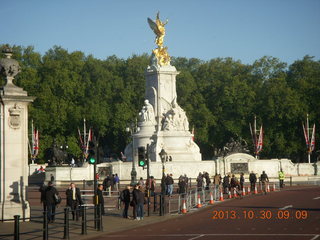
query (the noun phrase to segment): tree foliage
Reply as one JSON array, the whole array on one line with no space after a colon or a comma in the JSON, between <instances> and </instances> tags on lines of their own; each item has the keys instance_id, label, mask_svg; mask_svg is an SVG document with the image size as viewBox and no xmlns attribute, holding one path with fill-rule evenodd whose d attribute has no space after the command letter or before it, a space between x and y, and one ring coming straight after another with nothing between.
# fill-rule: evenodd
<instances>
[{"instance_id":1,"label":"tree foliage","mask_svg":"<svg viewBox=\"0 0 320 240\"><path fill-rule=\"evenodd\" d=\"M215 150L223 147L232 138L242 138L251 144L251 138L248 124L257 116L259 124L263 123L265 131L264 147L261 158L287 157L299 162L306 161L306 149L304 142L301 123L309 112L311 123L316 122L320 117L320 62L307 55L289 66L275 58L266 56L249 65L229 58L220 58L204 61L193 58L172 58L172 64L181 72L177 77L177 86L178 102L186 111L191 127L195 127L195 138L200 147L204 159L212 158ZM149 62L149 55L134 55L126 60L113 56L100 60L79 51L70 52L56 45L42 56L31 47L13 46L15 59L19 61L23 71L16 77L15 83L28 91L29 95L37 97L30 107L30 117L39 129L41 147L40 158L44 158L45 150L51 146L54 140L70 146L68 152L76 156L81 154L78 142L77 128L82 126L84 117L93 129L103 149L103 155L118 154L123 150L128 142L128 136L124 128L135 119L143 103L145 90L145 70ZM5 79L1 79L2 85Z\"/></svg>"}]
</instances>

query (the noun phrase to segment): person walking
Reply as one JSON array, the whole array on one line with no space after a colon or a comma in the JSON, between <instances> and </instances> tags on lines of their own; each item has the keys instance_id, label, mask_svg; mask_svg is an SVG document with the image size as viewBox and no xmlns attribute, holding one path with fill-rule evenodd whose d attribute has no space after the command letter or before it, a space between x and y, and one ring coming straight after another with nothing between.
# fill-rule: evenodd
<instances>
[{"instance_id":1,"label":"person walking","mask_svg":"<svg viewBox=\"0 0 320 240\"><path fill-rule=\"evenodd\" d=\"M186 181L184 177L183 177L181 178L180 179L180 180L178 184L179 190L179 194L181 194L182 198L185 198L186 192L186 186L187 188L186 183Z\"/></svg>"},{"instance_id":2,"label":"person walking","mask_svg":"<svg viewBox=\"0 0 320 240\"><path fill-rule=\"evenodd\" d=\"M269 180L267 174L266 175L265 171L263 171L260 177L260 181L262 184L262 191L266 194L267 194L266 187L266 183L270 181Z\"/></svg>"},{"instance_id":3,"label":"person walking","mask_svg":"<svg viewBox=\"0 0 320 240\"><path fill-rule=\"evenodd\" d=\"M285 175L282 169L280 169L278 176L279 176L280 188L283 188L284 187L284 183Z\"/></svg>"},{"instance_id":4,"label":"person walking","mask_svg":"<svg viewBox=\"0 0 320 240\"><path fill-rule=\"evenodd\" d=\"M58 196L59 194L56 188L54 187L52 182L50 181L48 182L48 186L45 190L45 206L47 210L47 215L48 223L53 223L55 220L55 212L57 203L56 200L56 195Z\"/></svg>"},{"instance_id":5,"label":"person walking","mask_svg":"<svg viewBox=\"0 0 320 240\"><path fill-rule=\"evenodd\" d=\"M229 175L225 175L224 179L223 177L223 182L224 194L228 194L228 193L230 189L230 177Z\"/></svg>"},{"instance_id":6,"label":"person walking","mask_svg":"<svg viewBox=\"0 0 320 240\"><path fill-rule=\"evenodd\" d=\"M220 188L221 182L221 178L220 174L215 174L213 181L214 183L214 192L215 190L214 195L216 200L218 200L220 195Z\"/></svg>"},{"instance_id":7,"label":"person walking","mask_svg":"<svg viewBox=\"0 0 320 240\"><path fill-rule=\"evenodd\" d=\"M168 197L169 196L171 196L173 192L173 187L174 181L172 177L172 174L169 175L168 173L166 180L167 192Z\"/></svg>"},{"instance_id":8,"label":"person walking","mask_svg":"<svg viewBox=\"0 0 320 240\"><path fill-rule=\"evenodd\" d=\"M201 172L199 172L199 174L196 180L197 184L197 187L198 191L202 191L203 187L203 176Z\"/></svg>"},{"instance_id":9,"label":"person walking","mask_svg":"<svg viewBox=\"0 0 320 240\"><path fill-rule=\"evenodd\" d=\"M244 174L243 171L240 175L240 190L243 191L244 183L245 181Z\"/></svg>"},{"instance_id":10,"label":"person walking","mask_svg":"<svg viewBox=\"0 0 320 240\"><path fill-rule=\"evenodd\" d=\"M111 184L112 186L111 181L111 179L109 175L107 175L107 176L103 181L103 190L107 192L106 196L107 195L111 194Z\"/></svg>"},{"instance_id":11,"label":"person walking","mask_svg":"<svg viewBox=\"0 0 320 240\"><path fill-rule=\"evenodd\" d=\"M136 207L136 220L143 220L144 214L144 210L145 196L141 189L139 185L136 185L135 187L135 191L133 193L133 201Z\"/></svg>"},{"instance_id":12,"label":"person walking","mask_svg":"<svg viewBox=\"0 0 320 240\"><path fill-rule=\"evenodd\" d=\"M97 190L97 194L96 205L98 208L98 214L100 213L99 209L101 209L101 214L104 215L105 215L104 205L103 190L103 184L99 184Z\"/></svg>"},{"instance_id":13,"label":"person walking","mask_svg":"<svg viewBox=\"0 0 320 240\"><path fill-rule=\"evenodd\" d=\"M46 209L46 200L45 202L46 198L46 194L45 189L46 191L47 186L43 183L39 189L40 195L41 193L40 200L41 204L42 202L43 207L43 211L47 210Z\"/></svg>"},{"instance_id":14,"label":"person walking","mask_svg":"<svg viewBox=\"0 0 320 240\"><path fill-rule=\"evenodd\" d=\"M71 183L69 187L66 191L66 195L67 205L71 209L72 213L73 220L79 221L79 205L82 205L83 203L81 197L80 189L76 187L77 186L73 183Z\"/></svg>"},{"instance_id":15,"label":"person walking","mask_svg":"<svg viewBox=\"0 0 320 240\"><path fill-rule=\"evenodd\" d=\"M251 192L254 192L257 179L256 174L252 171L249 176L250 185L251 189Z\"/></svg>"},{"instance_id":16,"label":"person walking","mask_svg":"<svg viewBox=\"0 0 320 240\"><path fill-rule=\"evenodd\" d=\"M125 187L127 188L123 190L120 195L120 200L123 202L124 206L123 215L122 213L123 218L129 218L128 213L128 211L130 203L130 191L131 187L129 185Z\"/></svg>"}]
</instances>

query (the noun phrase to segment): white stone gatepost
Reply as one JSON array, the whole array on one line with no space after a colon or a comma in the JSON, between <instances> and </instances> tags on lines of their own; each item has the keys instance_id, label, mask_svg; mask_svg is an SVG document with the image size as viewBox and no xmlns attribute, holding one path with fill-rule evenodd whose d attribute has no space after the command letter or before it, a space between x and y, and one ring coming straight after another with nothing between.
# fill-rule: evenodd
<instances>
[{"instance_id":1,"label":"white stone gatepost","mask_svg":"<svg viewBox=\"0 0 320 240\"><path fill-rule=\"evenodd\" d=\"M27 92L13 84L14 76L20 72L20 68L18 62L12 58L11 60L12 52L9 48L3 51L7 58L0 59L0 73L5 76L6 82L5 86L0 89L1 111L0 134L1 132L0 141L0 220L13 219L15 215L20 215L21 218L28 218L30 215L30 209L29 204L26 200L26 188L28 184L28 104L33 102L34 98L27 96Z\"/></svg>"}]
</instances>

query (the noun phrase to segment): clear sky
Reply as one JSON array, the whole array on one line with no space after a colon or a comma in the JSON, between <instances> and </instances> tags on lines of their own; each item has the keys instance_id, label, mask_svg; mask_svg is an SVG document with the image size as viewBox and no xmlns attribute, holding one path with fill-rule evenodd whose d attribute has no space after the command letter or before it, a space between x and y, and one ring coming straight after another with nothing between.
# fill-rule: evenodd
<instances>
[{"instance_id":1,"label":"clear sky","mask_svg":"<svg viewBox=\"0 0 320 240\"><path fill-rule=\"evenodd\" d=\"M154 34L147 24L147 17L154 19L158 10L162 20L169 19L166 29L165 43L171 56L179 57L196 58L207 60L218 57L229 57L249 64L265 55L276 57L290 64L306 55L315 56L315 60L320 60L320 0L160 0L156 1L146 0L0 0L0 44L8 43L12 45L34 46L35 50L43 54L55 45L61 46L69 51L79 50L87 54L93 54L96 58L104 59L112 54L125 59L135 54L150 53L155 46L154 41Z\"/></svg>"}]
</instances>

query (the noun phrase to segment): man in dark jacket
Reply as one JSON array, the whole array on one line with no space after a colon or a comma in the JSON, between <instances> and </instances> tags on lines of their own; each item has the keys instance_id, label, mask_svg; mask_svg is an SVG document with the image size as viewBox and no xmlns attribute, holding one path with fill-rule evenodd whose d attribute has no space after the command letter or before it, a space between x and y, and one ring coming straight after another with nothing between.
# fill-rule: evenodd
<instances>
[{"instance_id":1,"label":"man in dark jacket","mask_svg":"<svg viewBox=\"0 0 320 240\"><path fill-rule=\"evenodd\" d=\"M43 204L43 211L47 210L46 209L46 205L45 203L46 197L46 193L45 191L47 187L43 182L43 184L39 189L39 191L41 194L40 202Z\"/></svg>"},{"instance_id":2,"label":"man in dark jacket","mask_svg":"<svg viewBox=\"0 0 320 240\"><path fill-rule=\"evenodd\" d=\"M111 185L112 185L110 176L109 175L104 179L103 184L103 190L106 191L107 191L107 195L109 195L111 190Z\"/></svg>"},{"instance_id":3,"label":"man in dark jacket","mask_svg":"<svg viewBox=\"0 0 320 240\"><path fill-rule=\"evenodd\" d=\"M120 200L124 203L123 218L128 218L128 210L130 202L130 191L131 187L129 185L126 187L127 188L123 190L120 195Z\"/></svg>"},{"instance_id":4,"label":"man in dark jacket","mask_svg":"<svg viewBox=\"0 0 320 240\"><path fill-rule=\"evenodd\" d=\"M54 187L52 182L50 181L48 182L48 186L45 190L45 206L46 204L48 222L51 223L53 223L55 219L56 200L56 199L55 195L59 195L59 194L56 188Z\"/></svg>"},{"instance_id":5,"label":"man in dark jacket","mask_svg":"<svg viewBox=\"0 0 320 240\"><path fill-rule=\"evenodd\" d=\"M252 171L249 176L249 179L251 188L251 192L253 192L255 190L255 186L257 179L256 174L252 173L254 172Z\"/></svg>"},{"instance_id":6,"label":"man in dark jacket","mask_svg":"<svg viewBox=\"0 0 320 240\"><path fill-rule=\"evenodd\" d=\"M172 174L168 175L170 174L167 174L166 181L165 179L167 190L167 195L171 196L173 192L173 187L174 181L172 177Z\"/></svg>"},{"instance_id":7,"label":"man in dark jacket","mask_svg":"<svg viewBox=\"0 0 320 240\"><path fill-rule=\"evenodd\" d=\"M144 212L144 207L145 197L144 193L140 190L140 186L138 185L135 186L135 191L133 191L133 203L135 204L136 208L136 220L143 220Z\"/></svg>"},{"instance_id":8,"label":"man in dark jacket","mask_svg":"<svg viewBox=\"0 0 320 240\"><path fill-rule=\"evenodd\" d=\"M186 193L186 182L185 178L181 178L178 184L179 188L179 194L181 194L183 198L185 197Z\"/></svg>"},{"instance_id":9,"label":"man in dark jacket","mask_svg":"<svg viewBox=\"0 0 320 240\"><path fill-rule=\"evenodd\" d=\"M79 205L80 205L84 204L82 202L80 190L80 189L75 187L77 186L73 183L71 183L69 187L66 191L66 194L67 206L71 208L73 219L74 220L78 221L79 219Z\"/></svg>"},{"instance_id":10,"label":"man in dark jacket","mask_svg":"<svg viewBox=\"0 0 320 240\"><path fill-rule=\"evenodd\" d=\"M104 207L103 189L103 185L101 184L99 184L97 190L97 200L96 205L98 208L98 210L101 206L101 214L103 215L105 214ZM98 212L99 214L99 211Z\"/></svg>"}]
</instances>

